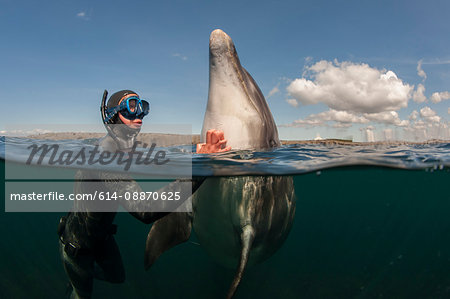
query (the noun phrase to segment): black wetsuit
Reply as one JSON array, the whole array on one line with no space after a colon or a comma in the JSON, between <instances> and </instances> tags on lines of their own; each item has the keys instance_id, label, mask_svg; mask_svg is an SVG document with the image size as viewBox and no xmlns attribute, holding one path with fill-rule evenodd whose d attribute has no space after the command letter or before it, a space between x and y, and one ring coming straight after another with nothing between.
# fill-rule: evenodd
<instances>
[{"instance_id":1,"label":"black wetsuit","mask_svg":"<svg viewBox=\"0 0 450 299\"><path fill-rule=\"evenodd\" d=\"M117 210L121 204L133 216L144 223L149 224L169 214L169 212L144 212L149 210L146 201L130 201L124 200L126 192L141 192L142 190L138 183L131 178L127 178L124 174L98 171L81 170L76 173L74 190L74 194L92 194L96 192L115 192L123 200L110 201L107 210L112 212L93 212L93 203L86 201L74 201L74 210L62 219L59 230L60 242L60 249L65 269L73 289L71 298L89 298L92 294L94 278L105 280L112 283L122 283L126 277L119 249L114 238L116 228L113 223ZM179 191L182 196L180 203L184 202L188 196L197 190L205 179L192 180L175 180L157 192L170 191Z\"/></svg>"}]
</instances>

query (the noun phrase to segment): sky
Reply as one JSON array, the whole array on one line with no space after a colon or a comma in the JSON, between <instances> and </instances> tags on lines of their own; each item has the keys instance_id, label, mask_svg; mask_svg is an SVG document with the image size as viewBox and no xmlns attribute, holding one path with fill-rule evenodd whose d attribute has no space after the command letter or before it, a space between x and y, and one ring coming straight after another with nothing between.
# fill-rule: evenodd
<instances>
[{"instance_id":1,"label":"sky","mask_svg":"<svg viewBox=\"0 0 450 299\"><path fill-rule=\"evenodd\" d=\"M209 34L216 28L222 29L233 39L242 64L253 77L264 94L277 124L281 139L345 138L357 141L450 139L450 32L450 1L264 1L40 1L0 0L0 96L3 107L0 119L0 132L8 133L20 124L38 128L40 124L101 124L99 108L103 89L111 93L123 89L131 89L150 102L151 112L144 120L144 124L187 124L192 126L192 133L200 134L208 93L208 52Z\"/></svg>"}]
</instances>

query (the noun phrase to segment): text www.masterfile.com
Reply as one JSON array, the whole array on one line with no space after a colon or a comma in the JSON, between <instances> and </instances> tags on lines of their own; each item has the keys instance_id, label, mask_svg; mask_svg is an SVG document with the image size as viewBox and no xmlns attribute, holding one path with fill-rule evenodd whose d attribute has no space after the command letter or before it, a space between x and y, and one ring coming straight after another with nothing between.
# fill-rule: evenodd
<instances>
[{"instance_id":1,"label":"text www.masterfile.com","mask_svg":"<svg viewBox=\"0 0 450 299\"><path fill-rule=\"evenodd\" d=\"M133 201L142 200L166 200L171 201L176 200L180 200L180 192L123 192L125 193L96 191L92 193L71 193L67 194L54 191L56 192L38 193L34 192L28 193L10 193L10 201L97 201L95 200L103 201L126 200L135 200Z\"/></svg>"}]
</instances>

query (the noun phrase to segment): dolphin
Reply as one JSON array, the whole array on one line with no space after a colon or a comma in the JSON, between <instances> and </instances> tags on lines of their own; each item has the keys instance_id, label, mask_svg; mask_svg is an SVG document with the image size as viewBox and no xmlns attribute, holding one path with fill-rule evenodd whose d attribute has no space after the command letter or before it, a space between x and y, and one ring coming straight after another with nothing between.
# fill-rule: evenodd
<instances>
[{"instance_id":1,"label":"dolphin","mask_svg":"<svg viewBox=\"0 0 450 299\"><path fill-rule=\"evenodd\" d=\"M212 129L223 130L228 145L235 149L262 149L275 147L280 145L277 129L272 115L265 99L257 84L248 72L242 67L232 39L222 30L218 29L211 32L209 48L209 86L208 101L201 136L203 143L207 130Z\"/></svg>"},{"instance_id":2,"label":"dolphin","mask_svg":"<svg viewBox=\"0 0 450 299\"><path fill-rule=\"evenodd\" d=\"M176 245L188 240L193 227L201 245L214 260L227 267L236 268L236 273L226 298L231 298L236 291L247 265L260 262L268 258L281 247L292 226L295 213L295 196L292 176L238 176L236 177L208 177L192 196L193 213L189 214L183 213L172 213L154 223L148 235L146 246L145 265L147 270L163 252ZM209 47L209 86L208 101L204 119L201 137L203 141L209 129L222 129L228 144L232 149L249 150L261 150L270 149L280 145L277 129L272 115L265 99L257 84L251 76L241 65L232 39L219 28L211 33Z\"/></svg>"}]
</instances>

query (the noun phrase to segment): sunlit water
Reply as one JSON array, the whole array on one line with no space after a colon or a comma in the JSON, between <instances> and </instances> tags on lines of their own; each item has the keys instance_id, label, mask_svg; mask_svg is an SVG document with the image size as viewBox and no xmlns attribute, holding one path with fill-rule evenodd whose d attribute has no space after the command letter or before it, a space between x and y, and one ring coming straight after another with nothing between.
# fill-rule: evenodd
<instances>
[{"instance_id":1,"label":"sunlit water","mask_svg":"<svg viewBox=\"0 0 450 299\"><path fill-rule=\"evenodd\" d=\"M376 145L358 146L305 144L288 146L263 152L239 151L217 155L191 155L191 145L166 149L192 159L193 175L202 176L229 175L293 175L297 202L294 225L287 240L279 251L265 262L248 268L235 298L446 298L450 296L450 195L449 191L450 143L419 145ZM150 227L137 221L127 213L117 213L116 222L119 227L116 237L127 273L125 284L116 285L95 281L94 298L224 298L235 271L226 269L215 263L198 244L194 233L191 240L165 253L148 272L143 269L143 255L146 236ZM1 213L0 222L1 243L0 248L0 298L63 298L67 282L58 253L57 224L62 213ZM25 139L13 139L14 161L21 163L26 162L27 152L23 149L33 141ZM62 142L67 146L75 149L87 143L75 140ZM0 139L0 156L4 159L5 139ZM146 169L133 169L134 173L145 174ZM4 160L0 160L3 174Z\"/></svg>"}]
</instances>

